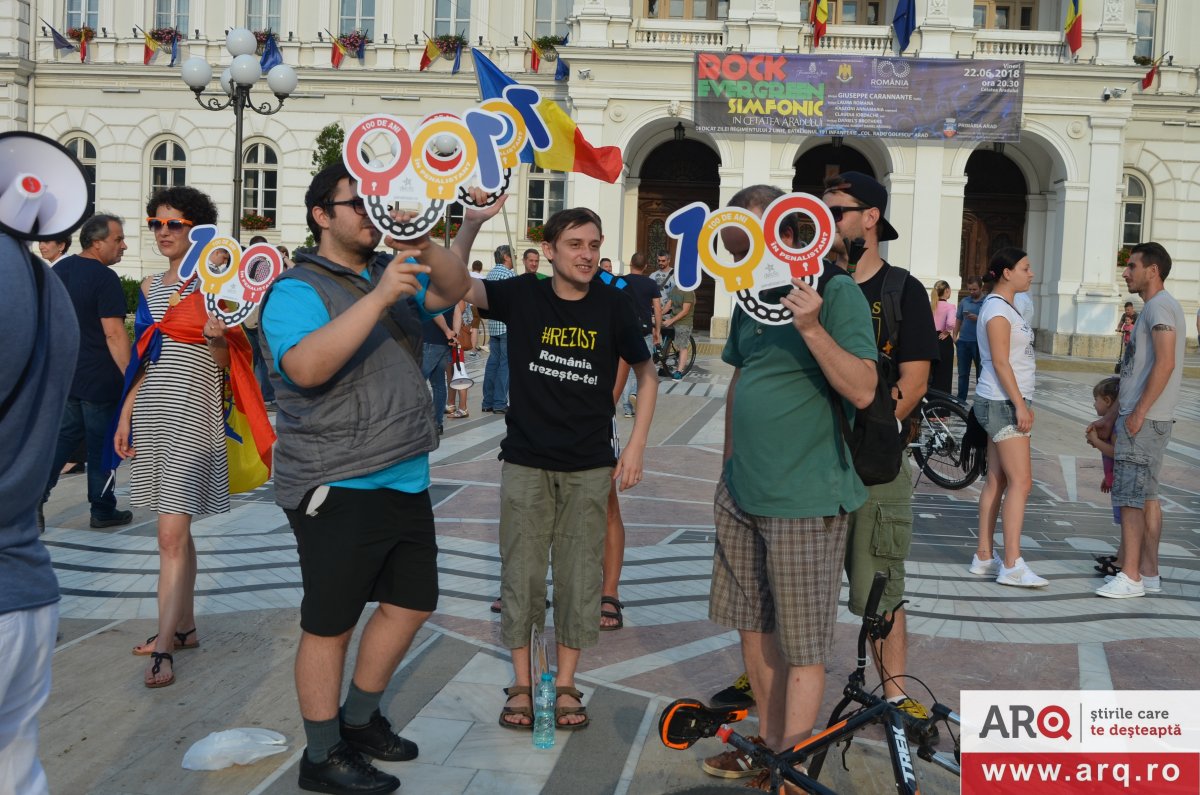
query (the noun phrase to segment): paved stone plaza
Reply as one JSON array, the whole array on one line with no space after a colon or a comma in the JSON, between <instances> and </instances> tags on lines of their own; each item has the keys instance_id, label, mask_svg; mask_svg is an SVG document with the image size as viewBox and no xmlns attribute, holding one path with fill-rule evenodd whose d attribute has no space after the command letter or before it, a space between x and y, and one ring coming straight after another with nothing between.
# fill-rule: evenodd
<instances>
[{"instance_id":1,"label":"paved stone plaza","mask_svg":"<svg viewBox=\"0 0 1200 795\"><path fill-rule=\"evenodd\" d=\"M663 381L642 484L621 498L628 540L620 597L625 604L625 629L607 633L583 656L580 678L593 724L575 735L560 731L554 751L532 750L529 734L502 729L495 723L511 673L489 605L498 593L498 446L504 432L503 418L478 412L480 387L471 390L469 419L448 420L441 447L433 456L433 493L439 533L441 601L385 696L385 711L397 729L421 745L418 761L379 765L399 776L409 793L697 793L740 788L702 774L697 759L722 749L714 739L683 753L665 750L655 735L662 706L680 696L708 697L742 671L735 633L706 621L713 532L711 499L719 468L729 368L710 352L683 382ZM193 525L201 565L196 587L201 648L176 654L176 685L152 692L141 685L146 658L131 657L131 647L155 632L157 561L154 515L136 509L134 525L112 531L90 531L82 476L64 478L46 509L46 536L64 594L51 700L42 714L42 754L54 793L292 793L304 741L291 676L301 594L294 540L268 486L235 499L232 513L200 519ZM921 480L915 498L916 530L908 577L910 670L945 703L957 708L961 689L1194 688L1200 648L1200 381L1190 367L1180 416L1164 469L1163 594L1120 601L1097 599L1091 555L1113 550L1117 539L1107 496L1100 493L1101 459L1084 441L1093 385L1106 367L1041 359L1034 436L1034 490L1023 541L1026 559L1051 585L1035 592L1004 588L967 572L977 533L978 484L950 493ZM181 770L183 752L209 732L240 726L270 727L289 737L288 752L249 765L208 774ZM849 775L831 758L824 775L839 792L884 792L877 777L890 775L878 744L869 739L853 747ZM854 661L855 619L842 608L823 712L828 714ZM921 764L924 792L958 792L957 780ZM929 704L921 684L913 682L909 693ZM483 359L468 362L481 382Z\"/></svg>"}]
</instances>

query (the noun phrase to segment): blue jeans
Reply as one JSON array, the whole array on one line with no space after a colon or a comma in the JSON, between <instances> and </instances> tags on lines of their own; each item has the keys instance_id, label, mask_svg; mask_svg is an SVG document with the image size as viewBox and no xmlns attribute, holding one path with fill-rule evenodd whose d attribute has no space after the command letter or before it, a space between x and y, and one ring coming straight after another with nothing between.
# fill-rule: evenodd
<instances>
[{"instance_id":1,"label":"blue jeans","mask_svg":"<svg viewBox=\"0 0 1200 795\"><path fill-rule=\"evenodd\" d=\"M262 346L258 328L252 328L242 325L251 345L254 371L264 402L275 402L275 395L273 387L270 383L268 367L262 353Z\"/></svg>"},{"instance_id":2,"label":"blue jeans","mask_svg":"<svg viewBox=\"0 0 1200 795\"><path fill-rule=\"evenodd\" d=\"M105 489L108 473L104 471L102 460L112 420L117 410L117 402L90 402L72 398L67 400L53 461L43 500L48 499L50 492L58 482L60 471L70 456L82 441L86 443L86 471L88 486L88 499L91 505L91 514L94 518L105 519L111 518L116 508L116 498L112 487Z\"/></svg>"},{"instance_id":3,"label":"blue jeans","mask_svg":"<svg viewBox=\"0 0 1200 795\"><path fill-rule=\"evenodd\" d=\"M439 429L443 427L444 408L447 401L447 386L445 370L450 361L449 346L423 343L423 359L422 374L430 384L432 392L434 423Z\"/></svg>"},{"instance_id":4,"label":"blue jeans","mask_svg":"<svg viewBox=\"0 0 1200 795\"><path fill-rule=\"evenodd\" d=\"M956 341L958 368L958 399L965 402L967 398L972 363L973 363L977 382L981 371L981 360L977 341L960 340Z\"/></svg>"},{"instance_id":5,"label":"blue jeans","mask_svg":"<svg viewBox=\"0 0 1200 795\"><path fill-rule=\"evenodd\" d=\"M508 409L509 372L507 334L491 336L489 343L489 355L485 369L483 389L482 406L483 411L495 409Z\"/></svg>"}]
</instances>

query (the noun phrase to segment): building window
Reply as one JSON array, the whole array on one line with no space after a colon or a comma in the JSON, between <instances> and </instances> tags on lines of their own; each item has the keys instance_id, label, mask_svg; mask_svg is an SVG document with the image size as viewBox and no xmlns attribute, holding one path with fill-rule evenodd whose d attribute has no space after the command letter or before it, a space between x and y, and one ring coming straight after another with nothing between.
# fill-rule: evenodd
<instances>
[{"instance_id":1,"label":"building window","mask_svg":"<svg viewBox=\"0 0 1200 795\"><path fill-rule=\"evenodd\" d=\"M174 141L167 140L155 145L152 151L151 162L151 191L169 187L177 187L186 185L186 153L182 145Z\"/></svg>"},{"instance_id":2,"label":"building window","mask_svg":"<svg viewBox=\"0 0 1200 795\"><path fill-rule=\"evenodd\" d=\"M252 30L270 30L277 33L281 30L281 15L280 10L281 0L247 0L247 27Z\"/></svg>"},{"instance_id":3,"label":"building window","mask_svg":"<svg viewBox=\"0 0 1200 795\"><path fill-rule=\"evenodd\" d=\"M1156 0L1138 0L1135 5L1136 11L1136 32L1135 55L1153 59L1155 55L1154 46L1154 38L1156 18Z\"/></svg>"},{"instance_id":4,"label":"building window","mask_svg":"<svg viewBox=\"0 0 1200 795\"><path fill-rule=\"evenodd\" d=\"M93 200L95 197L97 155L95 146L88 140L82 137L72 137L65 142L64 147L75 156L82 166L87 176L87 181Z\"/></svg>"},{"instance_id":5,"label":"building window","mask_svg":"<svg viewBox=\"0 0 1200 795\"><path fill-rule=\"evenodd\" d=\"M864 25L880 25L889 23L883 17L883 9L884 3L880 0L828 0L829 24ZM811 2L804 2L801 7L802 17L806 21L810 18Z\"/></svg>"},{"instance_id":6,"label":"building window","mask_svg":"<svg viewBox=\"0 0 1200 795\"><path fill-rule=\"evenodd\" d=\"M646 17L654 19L670 20L687 19L700 20L704 19L715 20L728 18L729 6L729 0L646 0Z\"/></svg>"},{"instance_id":7,"label":"building window","mask_svg":"<svg viewBox=\"0 0 1200 795\"><path fill-rule=\"evenodd\" d=\"M67 29L88 26L96 30L98 29L98 10L99 0L67 0L66 7L66 23Z\"/></svg>"},{"instance_id":8,"label":"building window","mask_svg":"<svg viewBox=\"0 0 1200 795\"><path fill-rule=\"evenodd\" d=\"M253 213L271 219L273 228L277 223L278 168L278 157L274 149L264 143L252 143L245 150L243 173L243 188L242 209L243 213Z\"/></svg>"},{"instance_id":9,"label":"building window","mask_svg":"<svg viewBox=\"0 0 1200 795\"><path fill-rule=\"evenodd\" d=\"M1136 177L1127 175L1125 185L1125 196L1122 206L1122 246L1133 246L1147 239L1145 232L1147 224L1146 208L1147 202L1146 190L1144 184Z\"/></svg>"},{"instance_id":10,"label":"building window","mask_svg":"<svg viewBox=\"0 0 1200 795\"><path fill-rule=\"evenodd\" d=\"M530 168L528 180L526 228L543 225L548 218L565 207L566 191L566 173L560 172L546 171L533 164Z\"/></svg>"},{"instance_id":11,"label":"building window","mask_svg":"<svg viewBox=\"0 0 1200 795\"><path fill-rule=\"evenodd\" d=\"M551 35L563 35L567 30L567 13L571 7L571 0L536 0L535 9L534 37L539 37Z\"/></svg>"},{"instance_id":12,"label":"building window","mask_svg":"<svg viewBox=\"0 0 1200 795\"><path fill-rule=\"evenodd\" d=\"M470 38L471 0L435 0L434 36L463 34Z\"/></svg>"},{"instance_id":13,"label":"building window","mask_svg":"<svg viewBox=\"0 0 1200 795\"><path fill-rule=\"evenodd\" d=\"M189 26L189 0L155 0L155 15L154 28L176 28L181 31L187 31Z\"/></svg>"},{"instance_id":14,"label":"building window","mask_svg":"<svg viewBox=\"0 0 1200 795\"><path fill-rule=\"evenodd\" d=\"M973 3L973 24L978 29L1015 30L1035 30L1037 17L1037 0L987 0Z\"/></svg>"},{"instance_id":15,"label":"building window","mask_svg":"<svg viewBox=\"0 0 1200 795\"><path fill-rule=\"evenodd\" d=\"M340 6L339 35L357 30L367 33L374 29L375 19L375 0L341 0Z\"/></svg>"}]
</instances>

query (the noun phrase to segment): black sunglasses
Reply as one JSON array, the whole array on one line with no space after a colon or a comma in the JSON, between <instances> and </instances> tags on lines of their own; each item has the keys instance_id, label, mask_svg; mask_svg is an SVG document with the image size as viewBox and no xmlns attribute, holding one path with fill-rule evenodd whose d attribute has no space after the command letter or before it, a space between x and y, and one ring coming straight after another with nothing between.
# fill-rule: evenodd
<instances>
[{"instance_id":1,"label":"black sunglasses","mask_svg":"<svg viewBox=\"0 0 1200 795\"><path fill-rule=\"evenodd\" d=\"M361 197L356 198L342 201L331 201L323 202L322 206L328 210L333 207L338 206L347 206L353 209L359 216L367 216L367 209L365 204L365 200Z\"/></svg>"},{"instance_id":2,"label":"black sunglasses","mask_svg":"<svg viewBox=\"0 0 1200 795\"><path fill-rule=\"evenodd\" d=\"M830 206L829 209L835 222L836 223L841 222L845 213L859 211L863 211L872 208L863 206Z\"/></svg>"},{"instance_id":3,"label":"black sunglasses","mask_svg":"<svg viewBox=\"0 0 1200 795\"><path fill-rule=\"evenodd\" d=\"M146 220L149 230L153 231L157 231L165 225L167 229L173 232L177 232L189 227L193 226L193 222L182 219L163 219L155 217L148 217Z\"/></svg>"}]
</instances>

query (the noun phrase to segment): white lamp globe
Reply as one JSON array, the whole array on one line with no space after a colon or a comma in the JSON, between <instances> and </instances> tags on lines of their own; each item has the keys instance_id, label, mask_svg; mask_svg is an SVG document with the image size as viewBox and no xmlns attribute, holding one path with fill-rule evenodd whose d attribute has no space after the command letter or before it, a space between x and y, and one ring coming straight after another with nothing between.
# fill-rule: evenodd
<instances>
[{"instance_id":1,"label":"white lamp globe","mask_svg":"<svg viewBox=\"0 0 1200 795\"><path fill-rule=\"evenodd\" d=\"M298 84L298 75L292 67L286 64L278 64L269 71L267 77L268 86L273 93L280 97L287 97L294 92Z\"/></svg>"},{"instance_id":2,"label":"white lamp globe","mask_svg":"<svg viewBox=\"0 0 1200 795\"><path fill-rule=\"evenodd\" d=\"M255 56L250 54L242 54L235 57L230 67L231 75L234 82L241 86L249 86L254 84L262 75L259 59Z\"/></svg>"},{"instance_id":3,"label":"white lamp globe","mask_svg":"<svg viewBox=\"0 0 1200 795\"><path fill-rule=\"evenodd\" d=\"M227 67L223 72L220 78L220 83L223 90L227 96L232 96L233 92L233 84L232 80L231 69Z\"/></svg>"},{"instance_id":4,"label":"white lamp globe","mask_svg":"<svg viewBox=\"0 0 1200 795\"><path fill-rule=\"evenodd\" d=\"M242 55L255 53L257 46L257 40L254 34L249 30L245 28L236 28L229 31L226 46L228 51L235 57Z\"/></svg>"},{"instance_id":5,"label":"white lamp globe","mask_svg":"<svg viewBox=\"0 0 1200 795\"><path fill-rule=\"evenodd\" d=\"M212 68L202 57L194 56L183 63L181 70L181 77L188 86L196 91L203 90L211 80L212 74Z\"/></svg>"}]
</instances>

